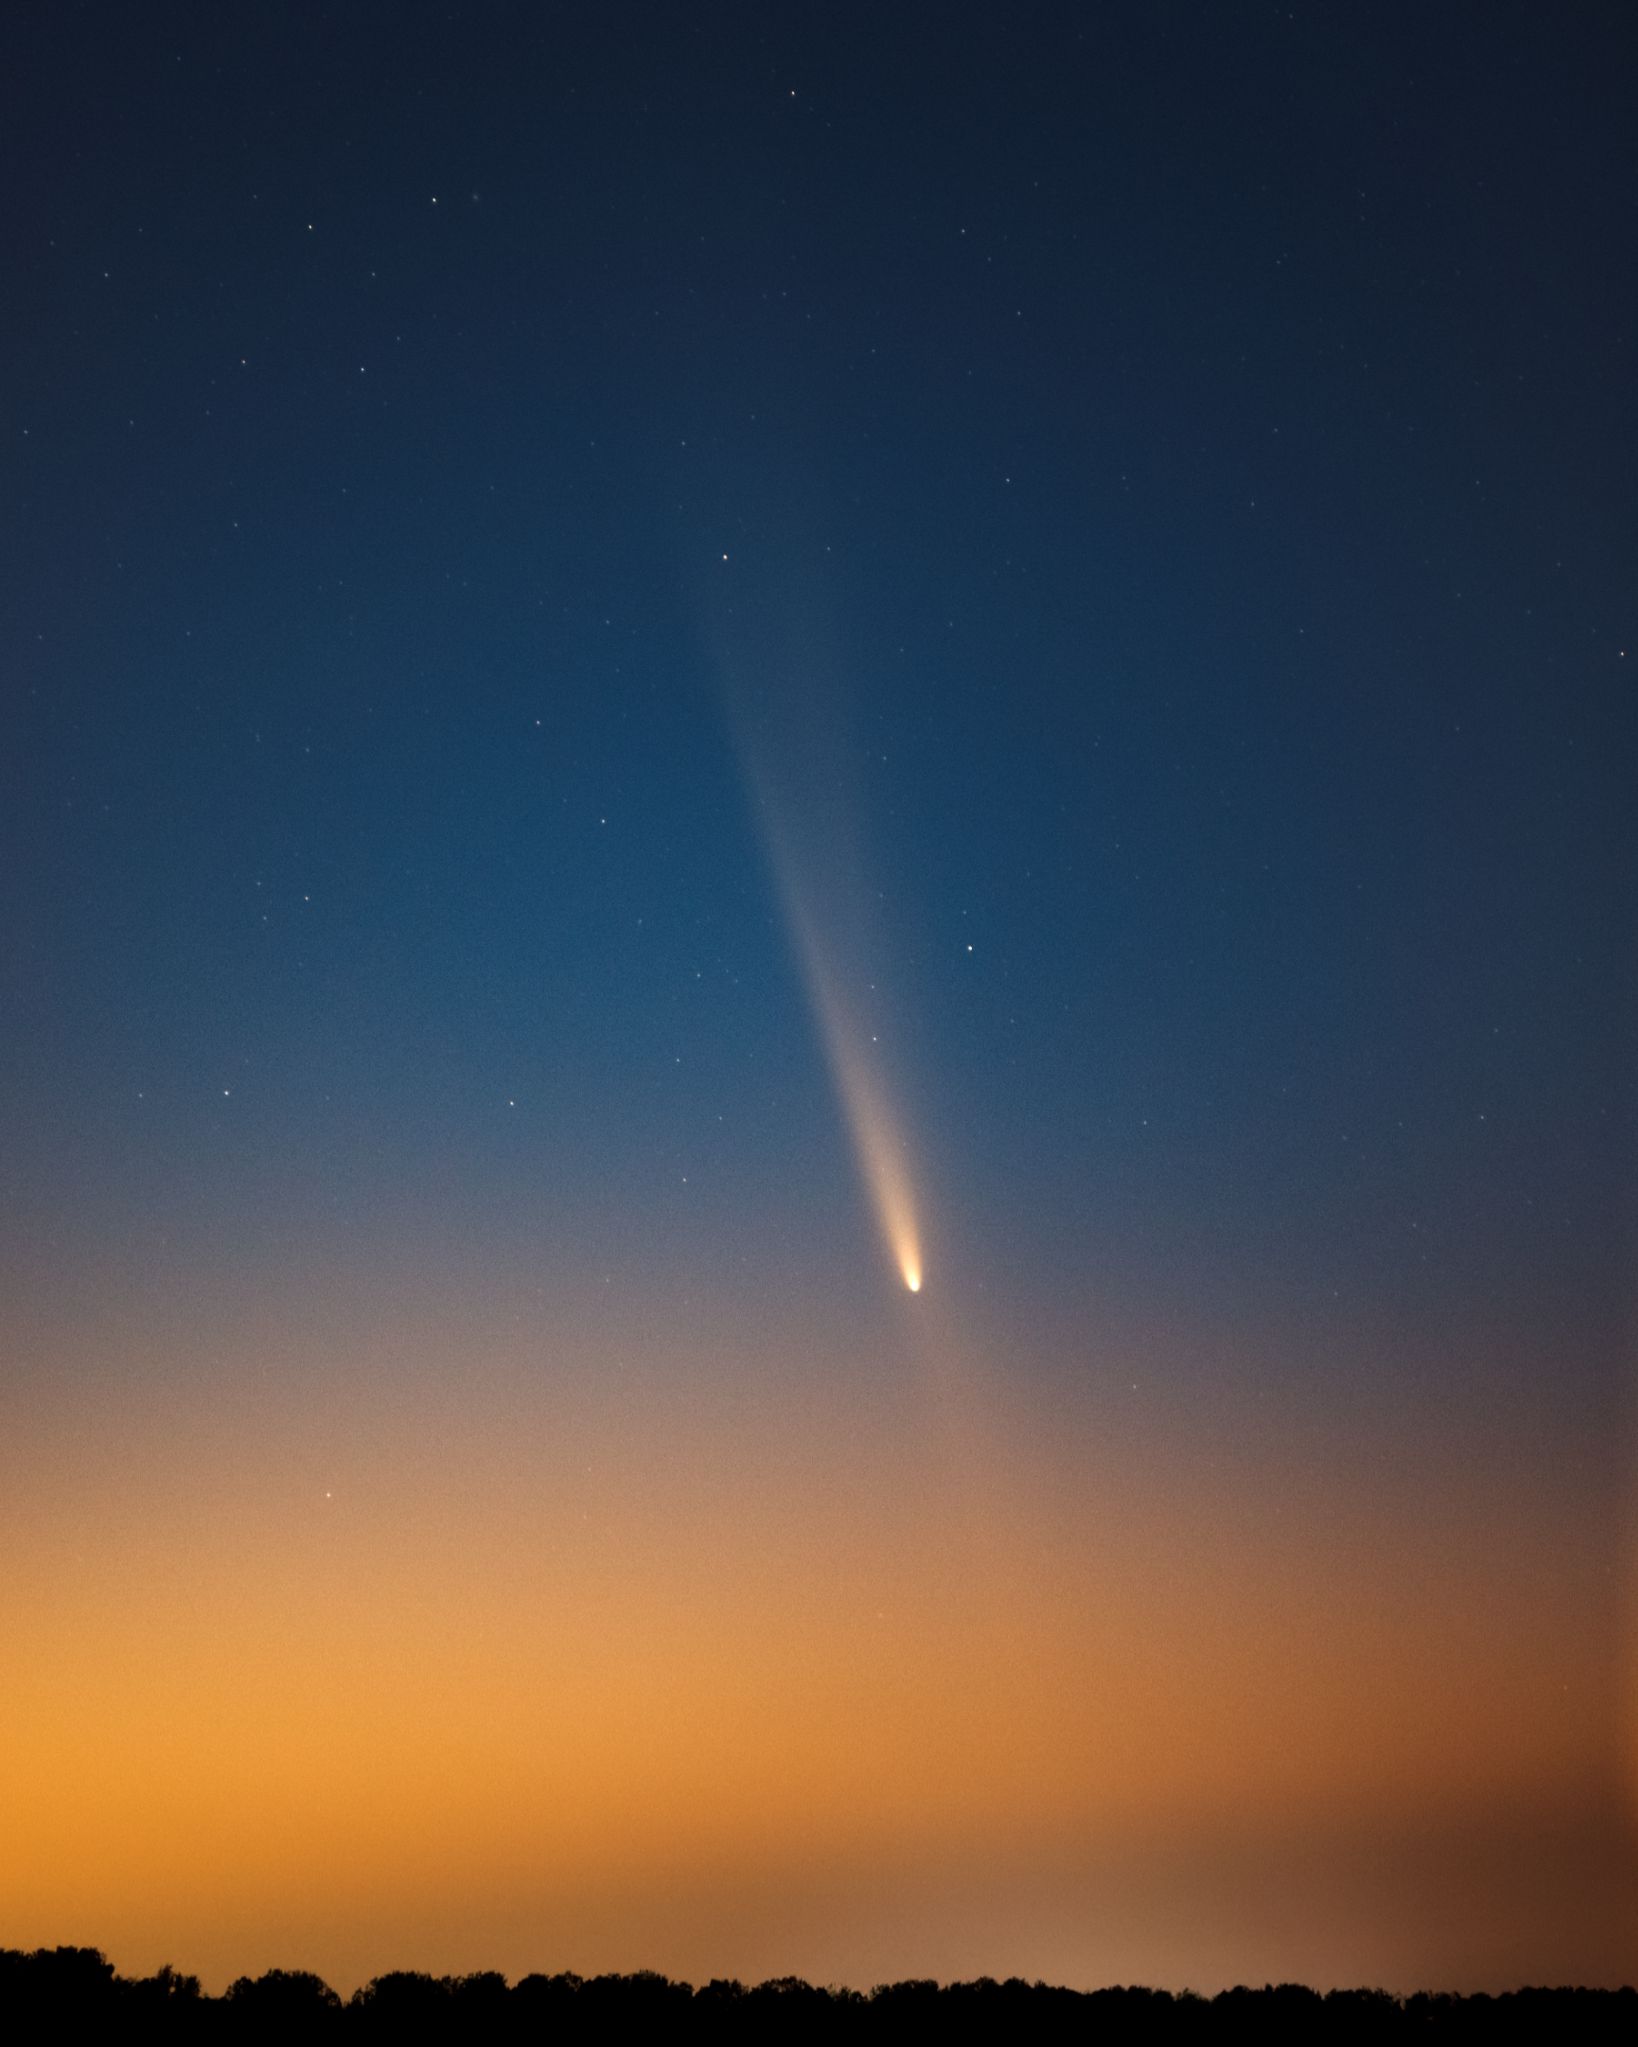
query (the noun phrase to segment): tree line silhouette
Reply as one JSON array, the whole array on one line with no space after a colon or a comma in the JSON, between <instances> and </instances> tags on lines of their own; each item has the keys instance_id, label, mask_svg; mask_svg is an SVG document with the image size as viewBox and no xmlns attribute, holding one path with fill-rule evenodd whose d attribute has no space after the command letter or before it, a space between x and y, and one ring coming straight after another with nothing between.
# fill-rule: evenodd
<instances>
[{"instance_id":1,"label":"tree line silhouette","mask_svg":"<svg viewBox=\"0 0 1638 2047\"><path fill-rule=\"evenodd\" d=\"M941 2035L1071 2041L1346 2040L1638 2040L1638 1991L1530 1988L1494 1996L1421 1993L1403 1998L1373 1988L1318 1992L1297 1984L1226 1990L1211 1998L1133 1986L1080 1991L1019 1980L899 1981L862 1992L781 1977L752 1986L716 1979L699 1988L647 1971L596 1976L530 1974L511 1984L498 1971L443 1978L404 1970L376 1977L344 2000L314 1973L277 1969L237 1979L220 1998L204 1995L198 1978L166 1966L150 1977L124 1978L98 1949L62 1947L27 1952L0 1948L0 2036L24 2042L66 2032L104 2040L383 2039L576 2041L631 2027L658 2041L765 2038L859 2040Z\"/></svg>"}]
</instances>

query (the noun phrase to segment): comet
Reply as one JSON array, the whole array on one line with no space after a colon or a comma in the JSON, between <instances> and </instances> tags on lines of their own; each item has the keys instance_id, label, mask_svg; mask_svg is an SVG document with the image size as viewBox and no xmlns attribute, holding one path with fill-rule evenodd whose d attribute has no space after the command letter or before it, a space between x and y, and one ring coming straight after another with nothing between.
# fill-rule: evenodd
<instances>
[{"instance_id":1,"label":"comet","mask_svg":"<svg viewBox=\"0 0 1638 2047\"><path fill-rule=\"evenodd\" d=\"M924 1281L924 1264L906 1140L889 1099L885 1073L872 1036L848 1000L844 978L801 889L792 857L770 821L769 838L774 868L804 982L861 1177L887 1252L909 1294L920 1294Z\"/></svg>"},{"instance_id":2,"label":"comet","mask_svg":"<svg viewBox=\"0 0 1638 2047\"><path fill-rule=\"evenodd\" d=\"M881 1047L877 981L865 964L880 949L874 914L880 891L872 886L855 808L857 749L837 737L845 714L845 692L827 685L821 651L829 637L822 617L780 626L767 612L751 620L719 612L712 633L727 720L822 1050L862 1184L890 1263L909 1295L922 1293L926 1268L906 1132L896 1110L889 1063Z\"/></svg>"},{"instance_id":3,"label":"comet","mask_svg":"<svg viewBox=\"0 0 1638 2047\"><path fill-rule=\"evenodd\" d=\"M872 1039L846 1001L840 976L788 874L781 874L782 889L803 975L861 1176L887 1250L910 1294L922 1291L923 1261L905 1138L888 1100L880 1062L867 1050Z\"/></svg>"}]
</instances>

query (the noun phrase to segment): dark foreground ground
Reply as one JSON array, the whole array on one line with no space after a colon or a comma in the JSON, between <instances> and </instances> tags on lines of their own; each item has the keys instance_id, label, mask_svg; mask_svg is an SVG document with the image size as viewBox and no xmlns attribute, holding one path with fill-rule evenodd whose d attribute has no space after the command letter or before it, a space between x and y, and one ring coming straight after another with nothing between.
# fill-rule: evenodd
<instances>
[{"instance_id":1,"label":"dark foreground ground","mask_svg":"<svg viewBox=\"0 0 1638 2047\"><path fill-rule=\"evenodd\" d=\"M781 1979L753 1986L717 1981L697 1989L650 1972L621 1976L529 1975L510 1985L496 1972L444 1979L403 1971L379 1977L344 2001L314 1974L280 1970L236 1981L220 1999L201 1995L198 1980L167 1968L150 1978L126 1979L95 1949L59 1948L28 1953L0 1948L0 2039L28 2042L53 2038L218 2040L265 2039L360 2041L393 2039L538 2041L793 2038L868 2040L929 2037L1103 2041L1401 2041L1638 2041L1638 1992L1535 1988L1493 1997L1422 1993L1404 1999L1371 1989L1316 1991L1296 1985L1230 1989L1211 1999L1128 1986L1081 1992L1016 1979L953 1984L907 1981L862 1992Z\"/></svg>"}]
</instances>

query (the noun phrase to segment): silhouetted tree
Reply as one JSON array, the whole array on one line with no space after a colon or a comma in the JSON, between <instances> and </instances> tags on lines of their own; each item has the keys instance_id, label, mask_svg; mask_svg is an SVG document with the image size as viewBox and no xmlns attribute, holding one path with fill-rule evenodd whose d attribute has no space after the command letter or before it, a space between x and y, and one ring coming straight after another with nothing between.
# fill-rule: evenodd
<instances>
[{"instance_id":1,"label":"silhouetted tree","mask_svg":"<svg viewBox=\"0 0 1638 2047\"><path fill-rule=\"evenodd\" d=\"M315 2037L416 2043L514 2041L558 2047L628 2035L666 2047L667 2041L905 2042L1027 2039L1041 2047L1114 2047L1135 2043L1391 2041L1422 2047L1463 2047L1463 2043L1557 2042L1628 2047L1638 2036L1638 1992L1527 1988L1501 1996L1420 1993L1402 2000L1377 1989L1334 1990L1323 1997L1303 1985L1238 1986L1212 1999L1127 1985L1085 1992L1012 1978L941 1985L929 1979L878 1984L869 1994L780 1976L748 1988L736 1979L713 1979L698 1991L649 1970L584 1979L574 1974L528 1975L513 1988L495 1971L446 1978L402 1970L375 1977L344 2004L319 1976L280 1969L236 1980L221 2000L202 1996L198 1980L167 1965L148 1978L122 1979L98 1949L0 1950L0 2043L86 2038L99 2041L307 2041Z\"/></svg>"},{"instance_id":2,"label":"silhouetted tree","mask_svg":"<svg viewBox=\"0 0 1638 2047\"><path fill-rule=\"evenodd\" d=\"M568 2031L573 2024L577 1996L583 1982L578 1975L569 1972L550 1975L532 1973L521 1979L511 1993L512 2020L519 2037L546 2041Z\"/></svg>"},{"instance_id":3,"label":"silhouetted tree","mask_svg":"<svg viewBox=\"0 0 1638 2047\"><path fill-rule=\"evenodd\" d=\"M256 2034L280 2033L295 2039L319 2029L328 2030L339 2023L342 2007L338 1994L315 1973L274 1968L257 1978L239 1977L229 1986L225 2001L235 2018Z\"/></svg>"},{"instance_id":4,"label":"silhouetted tree","mask_svg":"<svg viewBox=\"0 0 1638 2047\"><path fill-rule=\"evenodd\" d=\"M356 1991L349 2001L349 2014L356 2014L357 2027L370 2037L403 2031L409 2033L434 2024L443 2017L449 2001L447 1982L421 1972L395 1971L374 1978Z\"/></svg>"},{"instance_id":5,"label":"silhouetted tree","mask_svg":"<svg viewBox=\"0 0 1638 2047\"><path fill-rule=\"evenodd\" d=\"M114 1966L99 1949L63 1946L27 1952L0 1950L0 1998L7 2013L20 2028L39 2027L44 2032L65 2023L79 2027L111 2024L118 1994Z\"/></svg>"},{"instance_id":6,"label":"silhouetted tree","mask_svg":"<svg viewBox=\"0 0 1638 2047\"><path fill-rule=\"evenodd\" d=\"M673 1982L654 1971L639 1971L628 1975L604 1974L582 1983L576 1998L576 2016L581 2022L668 2029L685 2021L693 1996L691 1985Z\"/></svg>"},{"instance_id":7,"label":"silhouetted tree","mask_svg":"<svg viewBox=\"0 0 1638 2047\"><path fill-rule=\"evenodd\" d=\"M452 2017L462 2032L470 2029L476 2038L501 2026L509 2015L511 1993L504 1975L493 1970L464 1975L449 1982L449 1999Z\"/></svg>"}]
</instances>

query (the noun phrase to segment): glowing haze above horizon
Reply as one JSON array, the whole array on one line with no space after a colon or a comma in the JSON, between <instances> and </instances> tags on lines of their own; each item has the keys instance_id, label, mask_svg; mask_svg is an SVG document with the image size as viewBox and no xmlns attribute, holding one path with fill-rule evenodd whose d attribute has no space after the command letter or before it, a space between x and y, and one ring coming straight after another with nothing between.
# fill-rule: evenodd
<instances>
[{"instance_id":1,"label":"glowing haze above horizon","mask_svg":"<svg viewBox=\"0 0 1638 2047\"><path fill-rule=\"evenodd\" d=\"M1631 1358L1635 413L1630 44L1614 11L1049 7L925 24L890 10L354 7L312 17L167 5L31 11L5 26L3 993L0 1042L0 1943L96 1943L124 1969L314 1967L343 1990L388 1967L740 1975L1482 1986L1633 1978L1635 1831Z\"/></svg>"}]
</instances>

